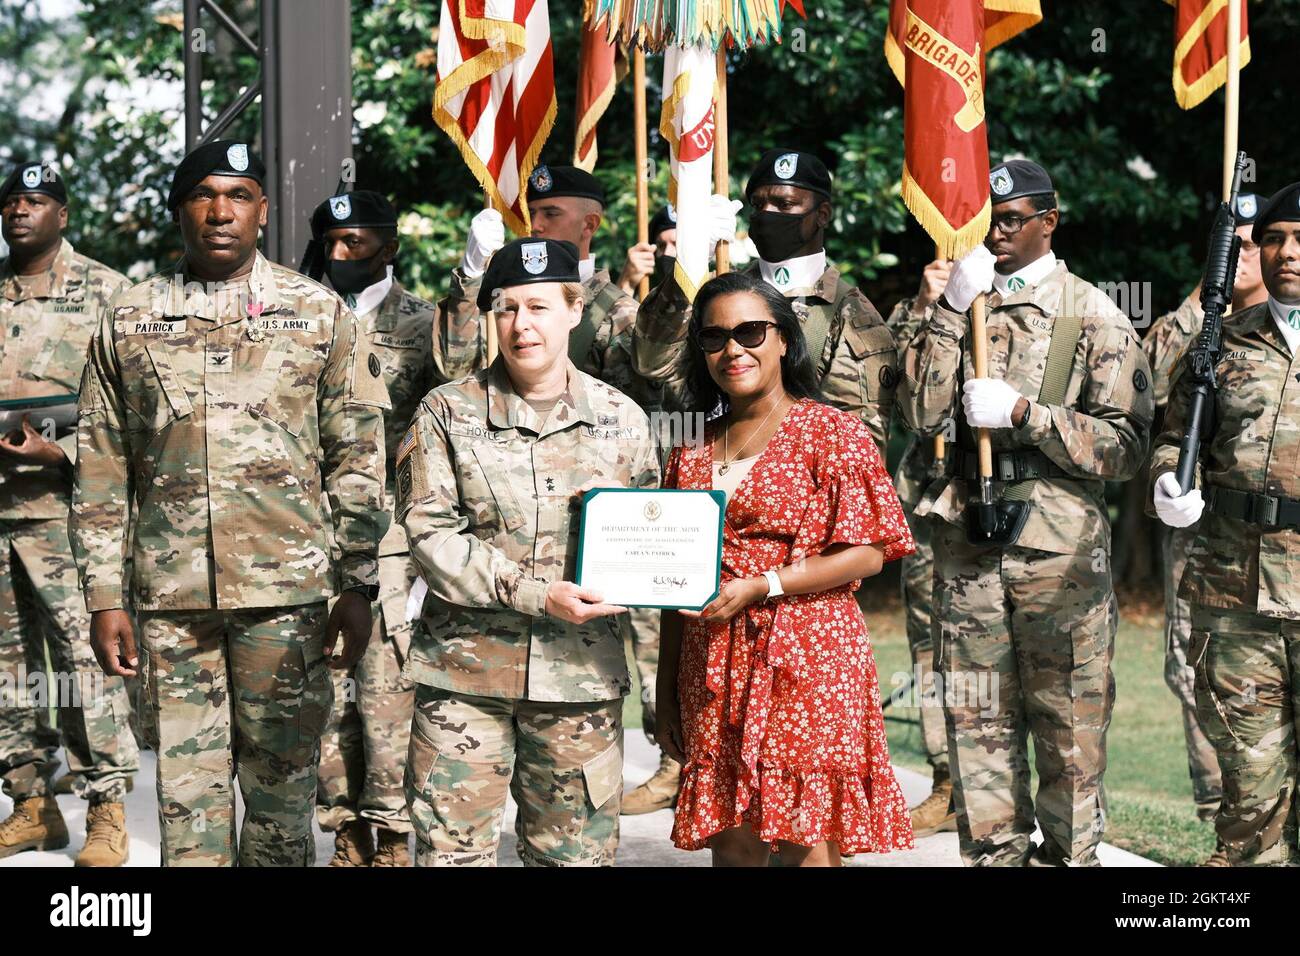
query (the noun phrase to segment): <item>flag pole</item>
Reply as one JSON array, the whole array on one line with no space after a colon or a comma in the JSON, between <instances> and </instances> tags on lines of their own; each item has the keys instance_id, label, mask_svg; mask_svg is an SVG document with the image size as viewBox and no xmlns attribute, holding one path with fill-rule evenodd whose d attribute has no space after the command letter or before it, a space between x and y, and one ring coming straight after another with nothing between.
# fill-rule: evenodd
<instances>
[{"instance_id":1,"label":"flag pole","mask_svg":"<svg viewBox=\"0 0 1300 956\"><path fill-rule=\"evenodd\" d=\"M635 139L637 243L648 243L648 161L645 53L641 46L633 45L633 84ZM643 276L638 285L638 298L644 300L649 290L649 276Z\"/></svg>"},{"instance_id":2,"label":"flag pole","mask_svg":"<svg viewBox=\"0 0 1300 956\"><path fill-rule=\"evenodd\" d=\"M973 365L976 378L988 378L988 358L985 314L986 310L986 302L985 293L980 293L971 304L971 323L970 327ZM990 434L987 428L978 428L977 435L978 462L982 496L991 500L991 480L993 475ZM961 398L958 394L957 400L960 404Z\"/></svg>"},{"instance_id":3,"label":"flag pole","mask_svg":"<svg viewBox=\"0 0 1300 956\"><path fill-rule=\"evenodd\" d=\"M727 98L726 43L725 38L719 45L716 56L716 95L713 163L714 167L715 193L729 197L729 170L727 146ZM730 271L729 244L724 240L718 242L715 250L716 276Z\"/></svg>"},{"instance_id":4,"label":"flag pole","mask_svg":"<svg viewBox=\"0 0 1300 956\"><path fill-rule=\"evenodd\" d=\"M495 321L493 313L488 313L484 319L485 327L486 353L486 361L489 366L495 361L499 350ZM484 190L484 209L494 208L490 195Z\"/></svg>"},{"instance_id":5,"label":"flag pole","mask_svg":"<svg viewBox=\"0 0 1300 956\"><path fill-rule=\"evenodd\" d=\"M1227 12L1227 43L1225 97L1222 197L1225 202L1230 198L1238 150L1241 23L1241 3L1237 0L1230 0Z\"/></svg>"},{"instance_id":6,"label":"flag pole","mask_svg":"<svg viewBox=\"0 0 1300 956\"><path fill-rule=\"evenodd\" d=\"M945 461L946 455L946 444L944 432L940 431L933 439L933 456L937 464ZM935 259L943 257L942 251L936 243L935 250Z\"/></svg>"}]
</instances>

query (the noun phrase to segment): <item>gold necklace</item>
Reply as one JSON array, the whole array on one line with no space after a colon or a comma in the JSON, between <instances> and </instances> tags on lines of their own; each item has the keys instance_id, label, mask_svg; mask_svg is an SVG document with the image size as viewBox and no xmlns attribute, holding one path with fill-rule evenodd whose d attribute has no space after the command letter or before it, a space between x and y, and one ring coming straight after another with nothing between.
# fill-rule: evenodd
<instances>
[{"instance_id":1,"label":"gold necklace","mask_svg":"<svg viewBox=\"0 0 1300 956\"><path fill-rule=\"evenodd\" d=\"M724 431L724 447L723 460L718 469L719 475L726 475L733 463L740 458L744 451L759 433L775 411L781 405L785 395L783 394L777 401L740 449L735 457L729 459L729 439L730 423Z\"/></svg>"}]
</instances>

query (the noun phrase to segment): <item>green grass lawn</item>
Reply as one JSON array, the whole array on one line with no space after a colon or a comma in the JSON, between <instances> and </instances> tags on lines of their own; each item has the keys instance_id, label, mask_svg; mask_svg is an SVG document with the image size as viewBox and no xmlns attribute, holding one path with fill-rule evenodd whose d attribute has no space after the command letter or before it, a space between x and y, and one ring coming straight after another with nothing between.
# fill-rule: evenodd
<instances>
[{"instance_id":1,"label":"green grass lawn","mask_svg":"<svg viewBox=\"0 0 1300 956\"><path fill-rule=\"evenodd\" d=\"M1108 738L1109 761L1106 779L1110 813L1105 841L1167 865L1197 865L1214 850L1213 825L1199 821L1195 815L1178 703L1163 681L1163 608L1158 604L1153 608L1138 606L1130 600L1121 602L1122 616L1114 663L1117 699ZM874 590L881 596L876 610L868 615L882 691L887 696L894 685L892 676L911 669L897 589L880 582ZM928 774L919 725L894 718L916 718L917 710L898 706L887 711L887 728L893 762ZM624 715L627 732L640 732L639 687L625 699ZM635 683L635 670L628 659Z\"/></svg>"},{"instance_id":2,"label":"green grass lawn","mask_svg":"<svg viewBox=\"0 0 1300 956\"><path fill-rule=\"evenodd\" d=\"M1110 813L1105 838L1108 842L1167 865L1197 865L1214 850L1213 826L1196 819L1178 703L1163 681L1163 607L1137 607L1132 600L1121 602L1122 620L1116 641L1115 661L1116 703L1108 738L1108 769L1105 777ZM911 670L900 603L884 594L878 611L869 615L882 693L889 694L893 674ZM892 718L916 718L916 708L895 707L887 711L887 728L893 762L920 771L927 772L919 725Z\"/></svg>"}]
</instances>

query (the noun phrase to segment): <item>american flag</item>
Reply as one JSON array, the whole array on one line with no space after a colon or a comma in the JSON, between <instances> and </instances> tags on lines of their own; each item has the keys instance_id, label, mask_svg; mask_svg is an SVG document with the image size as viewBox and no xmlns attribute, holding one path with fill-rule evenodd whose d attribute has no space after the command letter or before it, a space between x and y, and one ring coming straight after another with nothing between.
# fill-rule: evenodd
<instances>
[{"instance_id":1,"label":"american flag","mask_svg":"<svg viewBox=\"0 0 1300 956\"><path fill-rule=\"evenodd\" d=\"M523 189L555 121L556 101L547 0L443 0L438 45L437 85L433 105L433 118L459 148L463 158L511 230L523 236L530 231Z\"/></svg>"}]
</instances>

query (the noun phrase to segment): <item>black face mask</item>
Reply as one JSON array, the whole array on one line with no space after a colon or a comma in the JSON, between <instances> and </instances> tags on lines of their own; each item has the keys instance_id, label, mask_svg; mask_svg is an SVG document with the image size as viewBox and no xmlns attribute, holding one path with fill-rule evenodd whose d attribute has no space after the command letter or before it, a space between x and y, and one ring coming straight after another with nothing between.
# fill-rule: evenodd
<instances>
[{"instance_id":1,"label":"black face mask","mask_svg":"<svg viewBox=\"0 0 1300 956\"><path fill-rule=\"evenodd\" d=\"M816 209L803 214L757 211L751 213L749 220L749 235L763 260L770 262L778 262L791 258L808 240L801 233L802 222L808 217L815 214Z\"/></svg>"},{"instance_id":2,"label":"black face mask","mask_svg":"<svg viewBox=\"0 0 1300 956\"><path fill-rule=\"evenodd\" d=\"M341 295L356 295L377 281L373 277L374 266L380 252L366 259L352 260L331 259L327 261L325 271L334 290Z\"/></svg>"},{"instance_id":3,"label":"black face mask","mask_svg":"<svg viewBox=\"0 0 1300 956\"><path fill-rule=\"evenodd\" d=\"M675 256L664 255L656 257L655 266L652 278L652 285L658 285L673 275L676 260Z\"/></svg>"}]
</instances>

